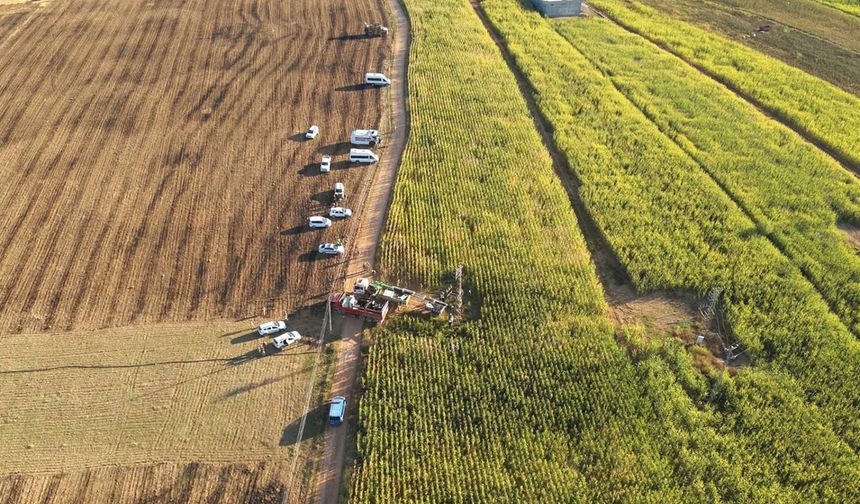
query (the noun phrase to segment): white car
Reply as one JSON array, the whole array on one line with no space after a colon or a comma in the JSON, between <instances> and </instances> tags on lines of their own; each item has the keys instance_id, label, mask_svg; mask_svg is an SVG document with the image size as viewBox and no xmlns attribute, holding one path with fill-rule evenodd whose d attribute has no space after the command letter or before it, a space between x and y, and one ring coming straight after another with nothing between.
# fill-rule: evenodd
<instances>
[{"instance_id":1,"label":"white car","mask_svg":"<svg viewBox=\"0 0 860 504\"><path fill-rule=\"evenodd\" d=\"M345 199L345 188L343 182L337 182L334 187L333 196L336 201L340 200Z\"/></svg>"},{"instance_id":2,"label":"white car","mask_svg":"<svg viewBox=\"0 0 860 504\"><path fill-rule=\"evenodd\" d=\"M318 252L322 254L335 255L339 255L345 253L345 248L342 244L328 243L324 243L319 245Z\"/></svg>"},{"instance_id":3,"label":"white car","mask_svg":"<svg viewBox=\"0 0 860 504\"><path fill-rule=\"evenodd\" d=\"M267 322L259 326L258 331L259 335L263 336L264 335L275 334L282 331L286 329L286 325L284 321L278 320L280 321L273 321Z\"/></svg>"},{"instance_id":4,"label":"white car","mask_svg":"<svg viewBox=\"0 0 860 504\"><path fill-rule=\"evenodd\" d=\"M377 86L386 86L391 84L391 80L383 74L379 73L365 73L365 84Z\"/></svg>"},{"instance_id":5,"label":"white car","mask_svg":"<svg viewBox=\"0 0 860 504\"><path fill-rule=\"evenodd\" d=\"M329 156L323 156L320 165L320 172L322 173L326 173L330 172L331 168L331 157Z\"/></svg>"},{"instance_id":6,"label":"white car","mask_svg":"<svg viewBox=\"0 0 860 504\"><path fill-rule=\"evenodd\" d=\"M352 210L348 208L340 207L332 207L329 212L329 217L334 218L344 218L352 216Z\"/></svg>"},{"instance_id":7,"label":"white car","mask_svg":"<svg viewBox=\"0 0 860 504\"><path fill-rule=\"evenodd\" d=\"M305 138L308 139L315 139L319 132L319 127L316 125L312 125L305 134Z\"/></svg>"},{"instance_id":8,"label":"white car","mask_svg":"<svg viewBox=\"0 0 860 504\"><path fill-rule=\"evenodd\" d=\"M277 349L281 349L300 341L301 337L300 333L296 331L290 331L288 333L274 337L272 342L274 347Z\"/></svg>"},{"instance_id":9,"label":"white car","mask_svg":"<svg viewBox=\"0 0 860 504\"><path fill-rule=\"evenodd\" d=\"M331 220L325 217L319 216L313 216L308 219L308 223L310 228L329 228L332 224Z\"/></svg>"}]
</instances>

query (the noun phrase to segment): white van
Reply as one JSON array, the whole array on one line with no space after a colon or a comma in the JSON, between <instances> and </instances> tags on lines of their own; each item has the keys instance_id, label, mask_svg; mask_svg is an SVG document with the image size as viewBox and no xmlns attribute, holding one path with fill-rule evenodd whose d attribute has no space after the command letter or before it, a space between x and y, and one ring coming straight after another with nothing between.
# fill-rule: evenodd
<instances>
[{"instance_id":1,"label":"white van","mask_svg":"<svg viewBox=\"0 0 860 504\"><path fill-rule=\"evenodd\" d=\"M380 134L378 130L366 129L353 130L350 136L350 143L357 145L377 145L380 141Z\"/></svg>"},{"instance_id":2,"label":"white van","mask_svg":"<svg viewBox=\"0 0 860 504\"><path fill-rule=\"evenodd\" d=\"M375 163L379 161L379 157L375 153L368 149L350 149L349 160L350 162L365 163Z\"/></svg>"},{"instance_id":3,"label":"white van","mask_svg":"<svg viewBox=\"0 0 860 504\"><path fill-rule=\"evenodd\" d=\"M377 86L386 86L391 84L391 80L381 73L366 73L365 78L365 84Z\"/></svg>"}]
</instances>

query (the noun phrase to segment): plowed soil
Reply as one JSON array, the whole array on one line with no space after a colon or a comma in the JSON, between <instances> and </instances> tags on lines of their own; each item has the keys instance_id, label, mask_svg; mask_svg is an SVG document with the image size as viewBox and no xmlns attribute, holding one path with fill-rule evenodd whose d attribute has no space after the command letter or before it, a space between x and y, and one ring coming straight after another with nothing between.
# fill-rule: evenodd
<instances>
[{"instance_id":1,"label":"plowed soil","mask_svg":"<svg viewBox=\"0 0 860 504\"><path fill-rule=\"evenodd\" d=\"M346 222L324 231L305 231L305 218L326 211L334 181L345 182L348 196L361 194L370 168L350 166L345 162L349 130L379 125L384 90L360 88L364 72L381 69L389 51L387 40L358 37L363 21L385 20L382 1L159 0L135 2L118 0L55 0L49 3L0 6L0 333L118 326L133 323L248 316L293 311L315 301L329 287L339 259L319 258L313 251L320 242L344 238L349 248ZM333 172L320 176L317 163L323 153L334 155ZM322 129L317 140L304 141L302 134L312 122Z\"/></svg>"}]
</instances>

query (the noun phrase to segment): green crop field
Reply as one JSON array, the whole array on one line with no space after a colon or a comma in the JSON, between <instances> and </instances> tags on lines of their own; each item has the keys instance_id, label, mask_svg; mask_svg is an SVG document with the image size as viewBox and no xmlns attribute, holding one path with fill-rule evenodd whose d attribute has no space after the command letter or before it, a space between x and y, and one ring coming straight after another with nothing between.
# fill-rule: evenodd
<instances>
[{"instance_id":1,"label":"green crop field","mask_svg":"<svg viewBox=\"0 0 860 504\"><path fill-rule=\"evenodd\" d=\"M838 221L860 226L860 182L837 163L787 128L771 120L718 84L652 44L607 22L583 22L577 20L560 22L555 25L561 34L592 63L596 65L628 99L718 182L758 227L803 271L854 333L860 335L860 259L843 232L836 227Z\"/></svg>"},{"instance_id":2,"label":"green crop field","mask_svg":"<svg viewBox=\"0 0 860 504\"><path fill-rule=\"evenodd\" d=\"M860 17L840 12L814 0L638 0L643 4L653 8L664 14L741 43L834 84L860 97L860 66L857 62L860 49Z\"/></svg>"},{"instance_id":3,"label":"green crop field","mask_svg":"<svg viewBox=\"0 0 860 504\"><path fill-rule=\"evenodd\" d=\"M595 0L592 4L629 29L662 45L758 102L769 112L797 128L855 167L860 167L860 99L826 82L740 44L712 34L683 22L672 19L634 0Z\"/></svg>"},{"instance_id":4,"label":"green crop field","mask_svg":"<svg viewBox=\"0 0 860 504\"><path fill-rule=\"evenodd\" d=\"M409 75L409 102L413 121L381 250L385 274L425 285L440 285L458 263L465 264L469 320L452 328L442 322L402 316L375 332L363 381L357 467L350 491L354 502L738 501L743 502L839 500L860 497L857 446L857 341L796 267L694 159L664 134L541 17L508 0L481 3L535 91L536 101L551 125L554 139L582 182L580 193L586 208L639 289L688 289L700 292L723 284L727 316L757 365L728 371L696 364L697 351L636 324L614 327L579 223L535 129L514 76L472 6L465 0L406 0L413 30Z\"/></svg>"},{"instance_id":5,"label":"green crop field","mask_svg":"<svg viewBox=\"0 0 860 504\"><path fill-rule=\"evenodd\" d=\"M860 1L856 0L817 0L819 2L843 11L858 17L860 17Z\"/></svg>"}]
</instances>

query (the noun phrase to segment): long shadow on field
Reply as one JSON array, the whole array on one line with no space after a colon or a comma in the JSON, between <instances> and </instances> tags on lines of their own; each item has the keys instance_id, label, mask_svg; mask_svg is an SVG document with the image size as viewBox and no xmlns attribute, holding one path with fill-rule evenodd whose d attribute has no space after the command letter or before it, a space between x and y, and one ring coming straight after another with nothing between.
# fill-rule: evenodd
<instances>
[{"instance_id":1,"label":"long shadow on field","mask_svg":"<svg viewBox=\"0 0 860 504\"><path fill-rule=\"evenodd\" d=\"M329 155L348 154L351 147L351 144L348 142L337 142L329 145L321 146L317 151L322 154Z\"/></svg>"},{"instance_id":2,"label":"long shadow on field","mask_svg":"<svg viewBox=\"0 0 860 504\"><path fill-rule=\"evenodd\" d=\"M316 202L323 206L327 206L331 205L334 201L333 194L333 190L327 190L316 193L311 196L311 200Z\"/></svg>"},{"instance_id":3,"label":"long shadow on field","mask_svg":"<svg viewBox=\"0 0 860 504\"><path fill-rule=\"evenodd\" d=\"M223 337L234 336L247 331L247 329L242 329L230 332L221 335L221 337ZM241 320L248 320L255 317L251 316Z\"/></svg>"},{"instance_id":4,"label":"long shadow on field","mask_svg":"<svg viewBox=\"0 0 860 504\"><path fill-rule=\"evenodd\" d=\"M251 383L237 387L225 393L219 397L218 402L223 401L255 390L290 378L295 372L278 377L274 377L253 383Z\"/></svg>"},{"instance_id":5,"label":"long shadow on field","mask_svg":"<svg viewBox=\"0 0 860 504\"><path fill-rule=\"evenodd\" d=\"M337 40L340 41L345 41L360 40L369 39L370 37L362 33L360 34L345 34L333 37L330 37L326 40L331 41Z\"/></svg>"},{"instance_id":6,"label":"long shadow on field","mask_svg":"<svg viewBox=\"0 0 860 504\"><path fill-rule=\"evenodd\" d=\"M344 86L339 87L334 90L341 92L350 92L363 91L371 88L371 86L363 83L358 83L360 84L355 84Z\"/></svg>"},{"instance_id":7,"label":"long shadow on field","mask_svg":"<svg viewBox=\"0 0 860 504\"><path fill-rule=\"evenodd\" d=\"M229 366L238 366L264 356L270 353L269 348L265 348L265 353L261 352L259 348L254 349L250 350L243 354L227 359L226 364ZM269 344L264 344L264 347L269 347Z\"/></svg>"},{"instance_id":8,"label":"long shadow on field","mask_svg":"<svg viewBox=\"0 0 860 504\"><path fill-rule=\"evenodd\" d=\"M304 142L310 140L305 137L305 132L299 132L301 133L297 133L290 136L289 139L290 140L294 142Z\"/></svg>"},{"instance_id":9,"label":"long shadow on field","mask_svg":"<svg viewBox=\"0 0 860 504\"><path fill-rule=\"evenodd\" d=\"M347 160L342 160L344 161L339 161L331 163L331 169L332 171L349 169L353 164Z\"/></svg>"},{"instance_id":10,"label":"long shadow on field","mask_svg":"<svg viewBox=\"0 0 860 504\"><path fill-rule=\"evenodd\" d=\"M298 417L294 421L284 428L279 444L280 447L288 446L322 435L325 429L325 423L328 410L328 404L323 404L307 412L307 418L301 439L298 439L299 429L301 425L302 417Z\"/></svg>"},{"instance_id":11,"label":"long shadow on field","mask_svg":"<svg viewBox=\"0 0 860 504\"><path fill-rule=\"evenodd\" d=\"M299 175L305 177L313 177L323 175L325 174L320 171L320 167L319 163L313 162L315 163L308 163L300 170L298 172Z\"/></svg>"},{"instance_id":12,"label":"long shadow on field","mask_svg":"<svg viewBox=\"0 0 860 504\"><path fill-rule=\"evenodd\" d=\"M239 344L251 341L258 339L262 337L258 331L251 331L251 332L235 337L230 340L231 344Z\"/></svg>"},{"instance_id":13,"label":"long shadow on field","mask_svg":"<svg viewBox=\"0 0 860 504\"><path fill-rule=\"evenodd\" d=\"M308 232L312 230L309 226L304 224L300 224L291 228L287 228L280 231L280 235L297 235Z\"/></svg>"},{"instance_id":14,"label":"long shadow on field","mask_svg":"<svg viewBox=\"0 0 860 504\"><path fill-rule=\"evenodd\" d=\"M322 254L318 254L316 250L312 250L304 253L298 256L299 262L311 262L315 260L318 256L322 256Z\"/></svg>"},{"instance_id":15,"label":"long shadow on field","mask_svg":"<svg viewBox=\"0 0 860 504\"><path fill-rule=\"evenodd\" d=\"M184 360L174 360L132 364L115 364L111 365L89 364L75 364L45 367L8 370L0 370L0 375L7 374L20 374L40 372L46 372L62 370L72 370L76 369L85 370L99 370L128 369L171 365L205 363L218 363L231 364L237 357L233 358L190 359Z\"/></svg>"}]
</instances>

